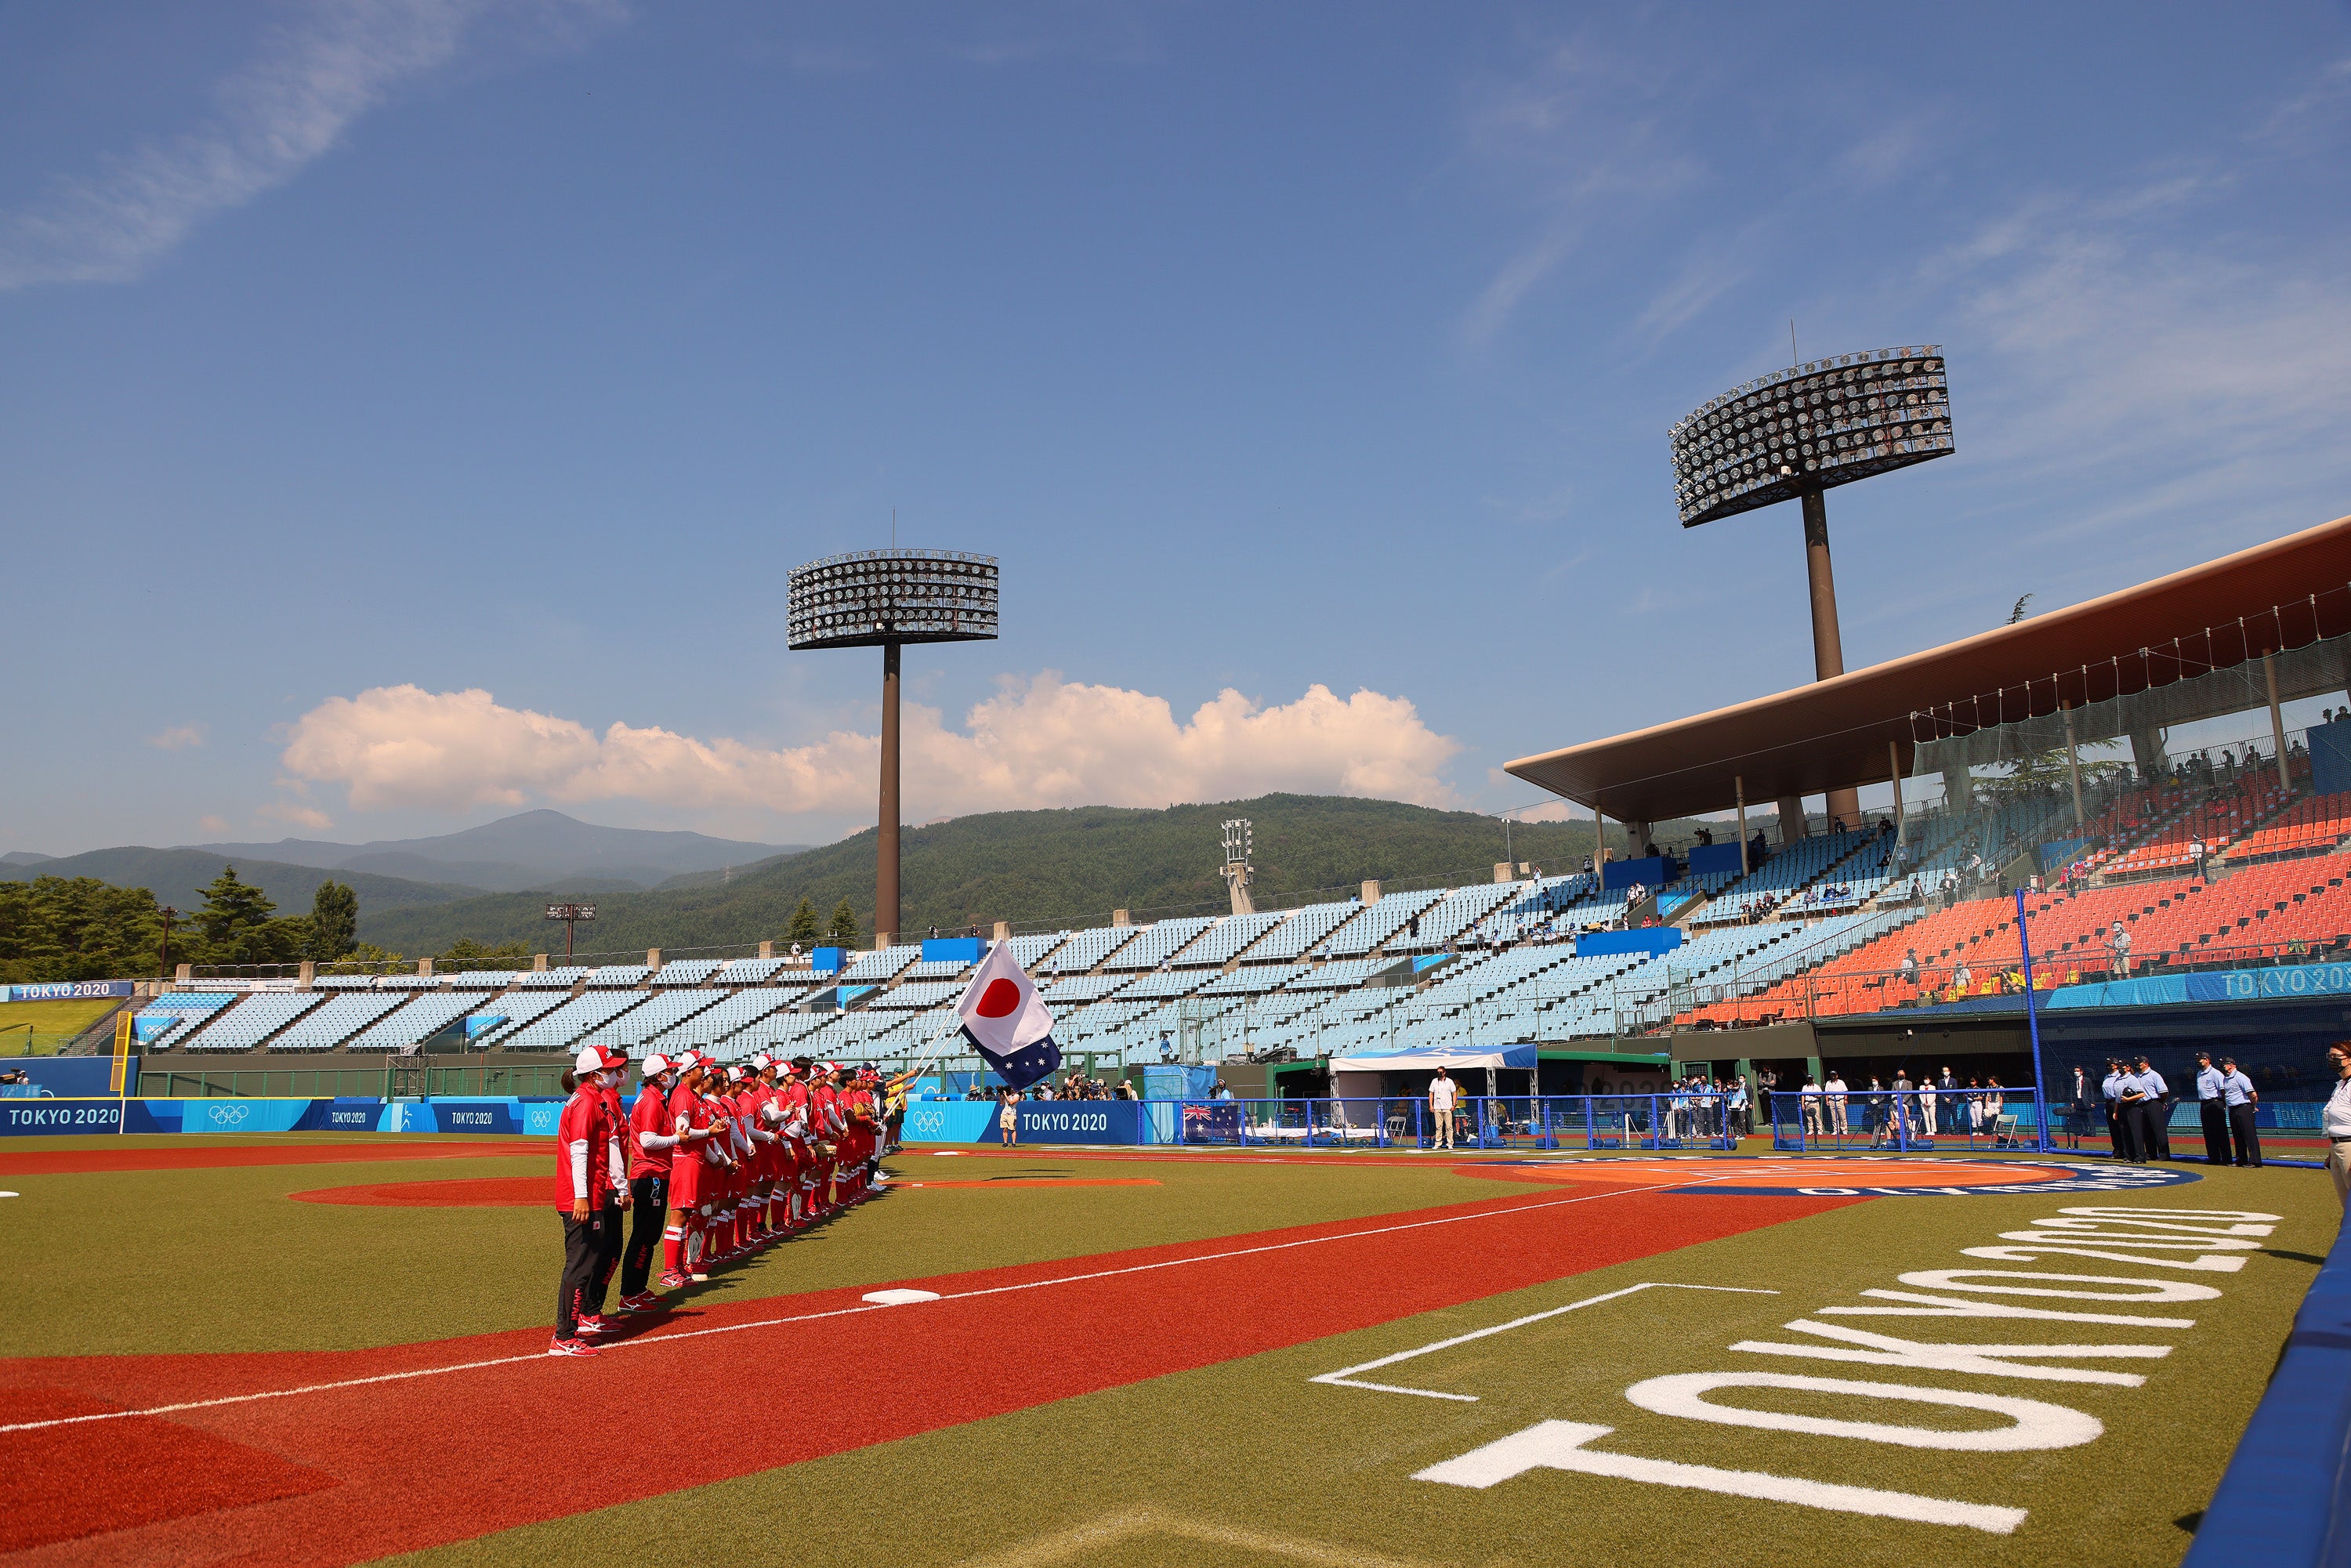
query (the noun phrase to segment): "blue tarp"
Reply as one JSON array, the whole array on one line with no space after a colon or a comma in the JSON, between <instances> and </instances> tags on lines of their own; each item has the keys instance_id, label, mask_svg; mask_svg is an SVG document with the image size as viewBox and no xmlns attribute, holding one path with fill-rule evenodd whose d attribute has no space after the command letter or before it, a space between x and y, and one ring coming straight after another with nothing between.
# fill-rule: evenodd
<instances>
[{"instance_id":1,"label":"blue tarp","mask_svg":"<svg viewBox=\"0 0 2351 1568\"><path fill-rule=\"evenodd\" d=\"M1602 888L1607 891L1625 891L1638 883L1653 891L1660 889L1666 881L1663 857L1640 858L1606 862L1602 874Z\"/></svg>"},{"instance_id":2,"label":"blue tarp","mask_svg":"<svg viewBox=\"0 0 2351 1568\"><path fill-rule=\"evenodd\" d=\"M1687 855L1687 869L1689 875L1696 876L1718 873L1739 873L1741 869L1740 844L1733 843L1693 847Z\"/></svg>"},{"instance_id":3,"label":"blue tarp","mask_svg":"<svg viewBox=\"0 0 2351 1568\"><path fill-rule=\"evenodd\" d=\"M1643 954L1653 957L1673 950L1682 946L1685 934L1680 928L1667 925L1583 934L1574 937L1574 949L1578 956L1625 954Z\"/></svg>"},{"instance_id":4,"label":"blue tarp","mask_svg":"<svg viewBox=\"0 0 2351 1568\"><path fill-rule=\"evenodd\" d=\"M987 945L981 937L925 939L922 944L922 962L945 962L977 963L984 956Z\"/></svg>"}]
</instances>

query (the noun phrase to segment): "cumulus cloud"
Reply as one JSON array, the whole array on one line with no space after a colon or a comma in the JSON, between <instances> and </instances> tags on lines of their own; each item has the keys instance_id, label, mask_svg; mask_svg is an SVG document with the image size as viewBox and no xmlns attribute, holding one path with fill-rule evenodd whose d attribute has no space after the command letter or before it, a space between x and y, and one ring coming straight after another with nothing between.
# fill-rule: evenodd
<instances>
[{"instance_id":1,"label":"cumulus cloud","mask_svg":"<svg viewBox=\"0 0 2351 1568\"><path fill-rule=\"evenodd\" d=\"M262 821L314 831L333 827L332 820L324 812L301 803L290 801L277 801L266 804L257 809L256 815Z\"/></svg>"},{"instance_id":2,"label":"cumulus cloud","mask_svg":"<svg viewBox=\"0 0 2351 1568\"><path fill-rule=\"evenodd\" d=\"M229 824L226 819L214 814L207 814L199 818L198 826L201 831L215 837L228 832Z\"/></svg>"},{"instance_id":3,"label":"cumulus cloud","mask_svg":"<svg viewBox=\"0 0 2351 1568\"><path fill-rule=\"evenodd\" d=\"M169 727L147 739L147 744L157 748L169 750L201 747L205 741L205 728L197 723Z\"/></svg>"},{"instance_id":4,"label":"cumulus cloud","mask_svg":"<svg viewBox=\"0 0 2351 1568\"><path fill-rule=\"evenodd\" d=\"M981 810L1100 804L1148 807L1283 790L1386 798L1440 807L1455 800L1440 772L1459 744L1427 728L1411 701L1363 689L1343 699L1318 683L1290 703L1268 707L1228 688L1179 723L1166 699L1121 688L1071 683L1050 671L1031 679L1004 678L996 695L968 709L961 730L947 728L938 709L909 703L904 713L905 816L915 821ZM750 807L781 813L870 813L879 762L879 737L839 730L807 747L772 748L614 722L600 734L571 719L503 706L484 689L435 693L405 684L322 702L294 724L282 764L297 780L342 785L354 810L471 808L623 799L684 809Z\"/></svg>"},{"instance_id":5,"label":"cumulus cloud","mask_svg":"<svg viewBox=\"0 0 2351 1568\"><path fill-rule=\"evenodd\" d=\"M177 245L194 225L215 213L238 206L286 182L331 149L355 120L381 103L398 85L451 59L469 25L495 6L495 0L319 0L293 22L269 30L254 59L214 87L215 112L200 126L108 159L95 173L57 177L41 197L16 212L0 213L0 290L51 282L130 280ZM613 15L611 0L535 0L528 19L540 30L570 30Z\"/></svg>"}]
</instances>

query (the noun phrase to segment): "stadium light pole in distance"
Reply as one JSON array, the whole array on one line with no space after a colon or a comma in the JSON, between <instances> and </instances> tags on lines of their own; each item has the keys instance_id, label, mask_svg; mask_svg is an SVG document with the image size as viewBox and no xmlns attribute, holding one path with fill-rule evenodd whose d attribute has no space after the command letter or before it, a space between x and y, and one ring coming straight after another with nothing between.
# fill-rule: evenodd
<instances>
[{"instance_id":1,"label":"stadium light pole in distance","mask_svg":"<svg viewBox=\"0 0 2351 1568\"><path fill-rule=\"evenodd\" d=\"M1679 520L1687 528L1795 497L1802 503L1817 680L1842 674L1844 667L1825 517L1825 489L1950 454L1954 450L1944 357L1938 346L1916 346L1845 354L1797 365L1730 390L1670 427ZM1846 787L1828 791L1827 814L1857 828L1860 822L1857 789Z\"/></svg>"},{"instance_id":2,"label":"stadium light pole in distance","mask_svg":"<svg viewBox=\"0 0 2351 1568\"><path fill-rule=\"evenodd\" d=\"M998 636L998 567L995 558L961 552L891 549L831 556L797 569L789 575L788 643L792 650L880 646L883 651L882 743L874 927L876 939L900 934L900 651L903 644L989 640Z\"/></svg>"}]
</instances>

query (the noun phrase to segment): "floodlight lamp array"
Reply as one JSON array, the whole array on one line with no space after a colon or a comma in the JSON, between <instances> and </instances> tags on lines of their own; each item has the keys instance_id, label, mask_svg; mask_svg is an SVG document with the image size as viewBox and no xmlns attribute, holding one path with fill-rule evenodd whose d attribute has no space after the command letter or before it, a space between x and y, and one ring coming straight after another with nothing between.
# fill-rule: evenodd
<instances>
[{"instance_id":1,"label":"floodlight lamp array","mask_svg":"<svg viewBox=\"0 0 2351 1568\"><path fill-rule=\"evenodd\" d=\"M1744 384L1707 403L1670 428L1678 512L1687 528L1947 455L1954 450L1945 361L1939 346L1887 348L1805 363Z\"/></svg>"},{"instance_id":2,"label":"floodlight lamp array","mask_svg":"<svg viewBox=\"0 0 2351 1568\"><path fill-rule=\"evenodd\" d=\"M995 558L962 552L909 549L858 551L820 559L791 571L789 584L788 643L794 650L995 639L998 633L998 568Z\"/></svg>"}]
</instances>

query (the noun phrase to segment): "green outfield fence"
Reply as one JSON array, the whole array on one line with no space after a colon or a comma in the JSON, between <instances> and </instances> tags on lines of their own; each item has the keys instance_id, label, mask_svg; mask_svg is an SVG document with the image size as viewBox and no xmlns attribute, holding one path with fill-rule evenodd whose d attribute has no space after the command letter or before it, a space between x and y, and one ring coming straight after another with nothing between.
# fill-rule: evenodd
<instances>
[{"instance_id":1,"label":"green outfield fence","mask_svg":"<svg viewBox=\"0 0 2351 1568\"><path fill-rule=\"evenodd\" d=\"M562 1096L561 1064L430 1066L421 1063L393 1063L381 1068L223 1069L143 1068L136 1092L141 1098L367 1098Z\"/></svg>"}]
</instances>

